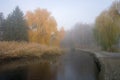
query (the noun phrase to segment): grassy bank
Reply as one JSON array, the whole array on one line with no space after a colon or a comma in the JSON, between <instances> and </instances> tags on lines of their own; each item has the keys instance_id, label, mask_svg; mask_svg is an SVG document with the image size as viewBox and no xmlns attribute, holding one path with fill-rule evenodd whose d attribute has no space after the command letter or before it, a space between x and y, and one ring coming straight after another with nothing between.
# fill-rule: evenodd
<instances>
[{"instance_id":1,"label":"grassy bank","mask_svg":"<svg viewBox=\"0 0 120 80\"><path fill-rule=\"evenodd\" d=\"M0 42L0 65L7 64L15 62L24 62L28 61L26 62L32 61L39 60L43 61L41 60L50 61L55 61L55 59L56 59L62 54L62 50L58 49L60 48L54 47L49 47L47 46L34 43L20 42Z\"/></svg>"}]
</instances>

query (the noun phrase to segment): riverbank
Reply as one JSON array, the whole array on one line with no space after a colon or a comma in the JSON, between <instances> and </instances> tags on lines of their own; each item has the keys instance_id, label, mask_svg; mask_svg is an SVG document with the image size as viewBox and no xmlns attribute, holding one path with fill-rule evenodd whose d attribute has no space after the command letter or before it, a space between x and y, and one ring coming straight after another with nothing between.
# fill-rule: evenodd
<instances>
[{"instance_id":1,"label":"riverbank","mask_svg":"<svg viewBox=\"0 0 120 80\"><path fill-rule=\"evenodd\" d=\"M104 52L98 52L96 53L95 51L95 54L99 62L100 66L100 75L99 76L100 80L120 80L120 75L119 77L120 73L120 67L119 69L120 65L120 53L116 53Z\"/></svg>"},{"instance_id":2,"label":"riverbank","mask_svg":"<svg viewBox=\"0 0 120 80\"><path fill-rule=\"evenodd\" d=\"M42 61L55 62L58 58L60 56L64 53L63 52L60 48L55 47L51 47L43 45L42 45L35 43L19 42L0 42L0 65L3 66L1 65L6 65L7 67L7 65L11 66L9 65L14 64L14 66L23 63L21 64L25 64L33 62L33 63L37 61L40 61L38 62Z\"/></svg>"}]
</instances>

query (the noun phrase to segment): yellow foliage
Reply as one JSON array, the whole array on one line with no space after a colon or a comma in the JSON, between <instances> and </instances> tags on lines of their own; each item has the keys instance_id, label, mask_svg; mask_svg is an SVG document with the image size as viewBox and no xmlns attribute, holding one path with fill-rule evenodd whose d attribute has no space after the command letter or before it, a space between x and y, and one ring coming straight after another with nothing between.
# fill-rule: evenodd
<instances>
[{"instance_id":1,"label":"yellow foliage","mask_svg":"<svg viewBox=\"0 0 120 80\"><path fill-rule=\"evenodd\" d=\"M37 9L33 12L29 11L26 13L26 19L29 26L29 41L31 42L35 42L43 44L49 45L51 40L52 34L53 32L56 37L57 37L59 36L54 33L58 32L57 28L57 24L56 21L53 16L50 15L50 11L49 13L46 9L41 9L39 8ZM56 40L60 41L57 39L56 39ZM56 44L58 45L57 42Z\"/></svg>"}]
</instances>

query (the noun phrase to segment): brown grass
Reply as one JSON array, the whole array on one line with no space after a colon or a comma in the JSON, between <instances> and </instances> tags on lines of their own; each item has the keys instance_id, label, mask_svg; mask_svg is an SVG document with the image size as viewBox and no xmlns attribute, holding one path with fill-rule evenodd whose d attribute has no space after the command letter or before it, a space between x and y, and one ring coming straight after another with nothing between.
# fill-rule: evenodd
<instances>
[{"instance_id":1,"label":"brown grass","mask_svg":"<svg viewBox=\"0 0 120 80\"><path fill-rule=\"evenodd\" d=\"M62 50L56 47L50 47L43 45L42 45L35 43L19 42L8 42L2 41L4 42L0 42L0 64L2 64L11 62L20 60L24 60L37 59L45 59L47 60L56 58L56 57L61 55L62 51Z\"/></svg>"}]
</instances>

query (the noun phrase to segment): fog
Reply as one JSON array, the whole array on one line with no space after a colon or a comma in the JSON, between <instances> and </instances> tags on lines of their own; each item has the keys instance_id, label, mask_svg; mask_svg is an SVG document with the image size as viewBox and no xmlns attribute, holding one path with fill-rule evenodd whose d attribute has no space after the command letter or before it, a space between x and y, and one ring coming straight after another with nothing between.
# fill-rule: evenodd
<instances>
[{"instance_id":1,"label":"fog","mask_svg":"<svg viewBox=\"0 0 120 80\"><path fill-rule=\"evenodd\" d=\"M73 48L74 47L82 49L98 49L98 46L95 40L93 31L94 29L94 24L86 24L82 23L78 23L76 24L75 24L73 28L71 30L67 31L66 32L65 36L61 43L61 46L65 48Z\"/></svg>"}]
</instances>

